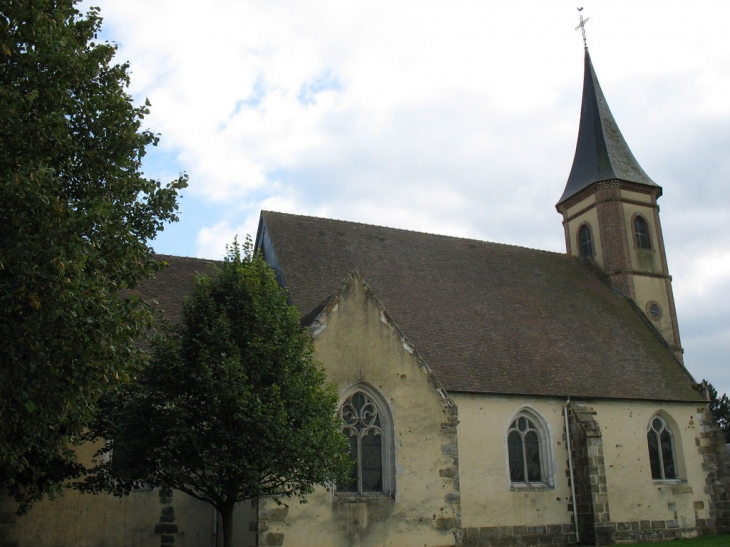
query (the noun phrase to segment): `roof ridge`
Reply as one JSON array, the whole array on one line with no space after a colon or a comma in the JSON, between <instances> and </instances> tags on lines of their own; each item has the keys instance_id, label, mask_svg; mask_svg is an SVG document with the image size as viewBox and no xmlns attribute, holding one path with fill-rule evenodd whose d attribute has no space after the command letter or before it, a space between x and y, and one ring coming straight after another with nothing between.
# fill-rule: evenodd
<instances>
[{"instance_id":1,"label":"roof ridge","mask_svg":"<svg viewBox=\"0 0 730 547\"><path fill-rule=\"evenodd\" d=\"M206 262L211 262L222 263L224 259L215 259L196 257L166 254L158 253L154 253L154 258L161 258L166 259L164 258L181 259L192 260Z\"/></svg>"},{"instance_id":2,"label":"roof ridge","mask_svg":"<svg viewBox=\"0 0 730 547\"><path fill-rule=\"evenodd\" d=\"M514 248L540 252L555 255L560 255L573 258L578 258L563 252L529 247L520 245L505 243L466 237L456 236L403 228L398 228L376 224L369 224L361 222L330 218L311 215L305 215L267 210L262 210L260 214L269 213L307 219L313 219L336 222L367 227L372 227L387 230L393 230L415 234L446 238L463 241L494 245L502 247L510 247Z\"/></svg>"}]
</instances>

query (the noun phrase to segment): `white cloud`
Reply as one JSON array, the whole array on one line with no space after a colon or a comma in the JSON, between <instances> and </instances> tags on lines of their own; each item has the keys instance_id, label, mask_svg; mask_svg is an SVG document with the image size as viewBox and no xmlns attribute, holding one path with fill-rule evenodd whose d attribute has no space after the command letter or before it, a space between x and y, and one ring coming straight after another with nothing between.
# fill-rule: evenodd
<instances>
[{"instance_id":1,"label":"white cloud","mask_svg":"<svg viewBox=\"0 0 730 547\"><path fill-rule=\"evenodd\" d=\"M251 221L235 226L231 226L228 222L222 221L210 227L204 227L198 232L197 243L197 256L210 257L221 260L225 254L227 245L232 244L236 239L241 245L249 234L252 238L255 236L257 225Z\"/></svg>"},{"instance_id":2,"label":"white cloud","mask_svg":"<svg viewBox=\"0 0 730 547\"><path fill-rule=\"evenodd\" d=\"M677 293L684 299L703 298L710 296L721 286L726 285L730 286L730 249L724 250L715 250L699 256L695 256L691 262L683 268L683 277L675 283Z\"/></svg>"},{"instance_id":3,"label":"white cloud","mask_svg":"<svg viewBox=\"0 0 730 547\"><path fill-rule=\"evenodd\" d=\"M131 60L133 95L153 101L147 124L162 135L161 154L151 155L150 174L164 178L183 170L191 175L180 226L168 228L160 251L219 258L234 235L255 234L261 208L465 236L561 251L564 234L554 204L563 190L573 156L580 105L583 52L574 2L530 0L516 4L464 0L414 1L256 0L193 2L186 0L100 0L105 36L120 44L120 60ZM725 38L730 5L723 0L708 0L700 6L657 0L641 3L619 0L585 5L586 30L594 66L615 117L639 162L665 192L659 203L689 368L711 381L730 344L727 314L704 320L702 311L721 295L730 297L728 274L730 179L730 41ZM199 235L174 241L171 230ZM717 389L730 391L730 381L726 377Z\"/></svg>"}]
</instances>

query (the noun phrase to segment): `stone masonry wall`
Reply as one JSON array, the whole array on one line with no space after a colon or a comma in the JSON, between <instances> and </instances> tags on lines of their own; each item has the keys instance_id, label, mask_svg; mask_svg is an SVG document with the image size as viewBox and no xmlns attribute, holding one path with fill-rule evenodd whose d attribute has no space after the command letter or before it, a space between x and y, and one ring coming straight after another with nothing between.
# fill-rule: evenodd
<instances>
[{"instance_id":1,"label":"stone masonry wall","mask_svg":"<svg viewBox=\"0 0 730 547\"><path fill-rule=\"evenodd\" d=\"M703 469L706 473L705 492L710 495L710 505L709 509L710 519L697 519L696 524L698 531L703 534L730 533L730 459L726 447L726 438L709 411L709 407L699 407L697 412L703 415L700 425L699 437L696 441L698 450L703 458Z\"/></svg>"},{"instance_id":2,"label":"stone masonry wall","mask_svg":"<svg viewBox=\"0 0 730 547\"><path fill-rule=\"evenodd\" d=\"M575 486L575 497L574 501L577 511L579 537L581 542L588 545L612 545L615 541L615 528L611 523L608 499L608 487L606 478L602 436L599 424L594 420L595 413L582 406L574 403L570 405L569 422L571 441L571 457L573 461Z\"/></svg>"},{"instance_id":3,"label":"stone masonry wall","mask_svg":"<svg viewBox=\"0 0 730 547\"><path fill-rule=\"evenodd\" d=\"M626 227L623 208L621 202L621 190L619 181L614 181L599 184L596 194L597 210L603 258L604 270L613 288L631 299L635 299L633 280L626 272L631 271L631 264L628 248L629 236L626 232Z\"/></svg>"},{"instance_id":4,"label":"stone masonry wall","mask_svg":"<svg viewBox=\"0 0 730 547\"><path fill-rule=\"evenodd\" d=\"M445 420L441 425L443 441L449 441L441 447L442 454L452 457L452 465L439 470L439 475L444 482L445 487L450 484L451 488L444 493L444 504L450 506L452 516L444 517L438 517L435 523L438 530L452 530L456 545L461 545L465 534L461 526L461 504L459 470L458 438L457 434L458 418L458 409L456 405L450 402L444 406Z\"/></svg>"},{"instance_id":5,"label":"stone masonry wall","mask_svg":"<svg viewBox=\"0 0 730 547\"><path fill-rule=\"evenodd\" d=\"M159 521L155 526L155 534L160 536L160 547L172 547L175 543L175 538L178 533L178 527L176 523L175 511L173 505L173 490L168 488L160 488L158 492L160 504L160 516Z\"/></svg>"},{"instance_id":6,"label":"stone masonry wall","mask_svg":"<svg viewBox=\"0 0 730 547\"><path fill-rule=\"evenodd\" d=\"M575 539L574 526L567 524L555 524L530 527L524 526L501 526L474 528L468 528L464 530L463 547L506 547L549 546L554 547L575 545Z\"/></svg>"}]
</instances>

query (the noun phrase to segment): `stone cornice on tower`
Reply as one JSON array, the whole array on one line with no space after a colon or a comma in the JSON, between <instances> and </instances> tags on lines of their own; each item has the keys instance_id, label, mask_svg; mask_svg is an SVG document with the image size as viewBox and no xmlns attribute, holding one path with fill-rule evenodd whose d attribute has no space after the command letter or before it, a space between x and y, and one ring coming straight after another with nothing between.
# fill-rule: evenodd
<instances>
[{"instance_id":1,"label":"stone cornice on tower","mask_svg":"<svg viewBox=\"0 0 730 547\"><path fill-rule=\"evenodd\" d=\"M658 209L659 207L656 203L656 199L661 196L661 187L655 185L651 187L635 183L623 181L618 179L609 180L592 183L556 205L558 212L564 215L564 223L573 219L583 213L588 209L593 208L598 204L604 201L611 200L617 200L627 203L633 203L639 205L646 206ZM575 205L604 188L618 188L632 192L640 193L651 196L652 200L651 204L622 197L618 198L606 198L593 202L585 208L566 216L566 212Z\"/></svg>"}]
</instances>

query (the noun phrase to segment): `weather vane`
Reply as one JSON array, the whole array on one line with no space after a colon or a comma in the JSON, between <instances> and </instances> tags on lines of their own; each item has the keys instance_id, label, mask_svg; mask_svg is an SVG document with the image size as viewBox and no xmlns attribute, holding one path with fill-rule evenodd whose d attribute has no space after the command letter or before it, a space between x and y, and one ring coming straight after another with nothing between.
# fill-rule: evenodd
<instances>
[{"instance_id":1,"label":"weather vane","mask_svg":"<svg viewBox=\"0 0 730 547\"><path fill-rule=\"evenodd\" d=\"M580 15L580 24L574 29L576 30L580 28L582 33L582 37L584 42L584 46L587 50L587 44L585 30L585 25L589 20L589 18L583 19L582 13L583 7L580 7L576 9L579 11Z\"/></svg>"}]
</instances>

